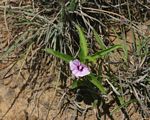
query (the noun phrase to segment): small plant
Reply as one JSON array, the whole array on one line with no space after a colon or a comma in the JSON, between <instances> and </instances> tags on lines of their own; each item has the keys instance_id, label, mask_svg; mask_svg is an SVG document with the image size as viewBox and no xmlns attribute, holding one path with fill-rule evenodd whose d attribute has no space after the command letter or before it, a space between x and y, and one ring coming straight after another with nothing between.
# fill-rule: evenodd
<instances>
[{"instance_id":1,"label":"small plant","mask_svg":"<svg viewBox=\"0 0 150 120\"><path fill-rule=\"evenodd\" d=\"M85 80L89 80L94 86L98 88L101 93L106 94L107 92L105 88L102 84L102 81L101 81L97 79L101 76L99 75L97 75L91 72L93 71L85 65L92 62L93 63L94 63L98 60L97 59L105 57L107 55L113 51L119 48L123 48L122 47L121 45L115 45L111 47L107 48L100 37L98 35L95 30L94 32L96 40L102 49L103 50L100 50L91 55L89 55L88 50L89 49L88 46L87 40L84 35L83 31L77 24L76 26L79 35L80 43L80 51L78 57L79 57L79 61L77 58L73 58L72 56L61 53L50 48L46 48L45 50L46 52L55 56L65 61L70 64L70 69L72 72L72 74L79 80L75 80L72 85L72 89L73 88L79 87L77 82L81 80L79 79ZM77 86L74 86L75 85Z\"/></svg>"}]
</instances>

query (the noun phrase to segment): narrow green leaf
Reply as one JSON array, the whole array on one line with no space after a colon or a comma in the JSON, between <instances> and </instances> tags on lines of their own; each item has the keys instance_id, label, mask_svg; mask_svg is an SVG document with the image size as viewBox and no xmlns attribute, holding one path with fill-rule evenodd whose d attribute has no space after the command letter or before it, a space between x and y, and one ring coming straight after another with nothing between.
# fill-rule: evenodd
<instances>
[{"instance_id":1,"label":"narrow green leaf","mask_svg":"<svg viewBox=\"0 0 150 120\"><path fill-rule=\"evenodd\" d=\"M87 56L86 59L87 60L90 62L92 62L96 64L96 59L95 59L91 56Z\"/></svg>"},{"instance_id":2,"label":"narrow green leaf","mask_svg":"<svg viewBox=\"0 0 150 120\"><path fill-rule=\"evenodd\" d=\"M70 0L70 5L68 6L69 8L69 10L74 11L76 7L76 0Z\"/></svg>"},{"instance_id":3,"label":"narrow green leaf","mask_svg":"<svg viewBox=\"0 0 150 120\"><path fill-rule=\"evenodd\" d=\"M57 51L52 50L54 49L47 48L45 49L44 50L44 51L55 56L56 57L57 57L65 61L65 62L70 63L68 62L74 59L70 56L59 52Z\"/></svg>"},{"instance_id":4,"label":"narrow green leaf","mask_svg":"<svg viewBox=\"0 0 150 120\"><path fill-rule=\"evenodd\" d=\"M94 33L95 39L99 45L99 47L103 50L107 48L102 39L94 29Z\"/></svg>"},{"instance_id":5,"label":"narrow green leaf","mask_svg":"<svg viewBox=\"0 0 150 120\"><path fill-rule=\"evenodd\" d=\"M89 58L95 60L102 57L115 50L119 48L123 48L122 47L121 45L115 45L111 47L104 50L99 51L94 54L95 55L89 56L92 58ZM87 57L87 59L88 59L88 58Z\"/></svg>"},{"instance_id":6,"label":"narrow green leaf","mask_svg":"<svg viewBox=\"0 0 150 120\"><path fill-rule=\"evenodd\" d=\"M79 57L82 62L83 62L88 54L88 49L87 40L84 35L83 31L81 29L77 24L76 27L77 28L80 40L80 50Z\"/></svg>"},{"instance_id":7,"label":"narrow green leaf","mask_svg":"<svg viewBox=\"0 0 150 120\"><path fill-rule=\"evenodd\" d=\"M78 80L74 80L70 87L70 89L73 89L78 88Z\"/></svg>"},{"instance_id":8,"label":"narrow green leaf","mask_svg":"<svg viewBox=\"0 0 150 120\"><path fill-rule=\"evenodd\" d=\"M106 89L105 89L100 81L98 81L97 77L93 76L95 75L90 74L88 78L89 78L89 81L93 84L104 94L106 94Z\"/></svg>"},{"instance_id":9,"label":"narrow green leaf","mask_svg":"<svg viewBox=\"0 0 150 120\"><path fill-rule=\"evenodd\" d=\"M70 87L70 89L75 89L83 85L83 81L79 80L74 80Z\"/></svg>"}]
</instances>

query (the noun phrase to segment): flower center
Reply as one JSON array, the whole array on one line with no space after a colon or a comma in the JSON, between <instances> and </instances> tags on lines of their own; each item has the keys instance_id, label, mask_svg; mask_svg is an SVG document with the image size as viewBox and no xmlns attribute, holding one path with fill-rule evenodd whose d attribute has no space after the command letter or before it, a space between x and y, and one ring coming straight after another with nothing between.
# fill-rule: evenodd
<instances>
[{"instance_id":1,"label":"flower center","mask_svg":"<svg viewBox=\"0 0 150 120\"><path fill-rule=\"evenodd\" d=\"M78 65L77 68L79 71L82 71L84 67L80 65Z\"/></svg>"}]
</instances>

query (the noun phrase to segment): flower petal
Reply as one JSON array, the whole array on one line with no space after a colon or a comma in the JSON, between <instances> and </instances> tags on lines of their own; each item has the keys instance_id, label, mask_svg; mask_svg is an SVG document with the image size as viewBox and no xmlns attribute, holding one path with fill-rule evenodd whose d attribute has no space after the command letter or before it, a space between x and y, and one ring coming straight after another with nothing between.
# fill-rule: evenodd
<instances>
[{"instance_id":1,"label":"flower petal","mask_svg":"<svg viewBox=\"0 0 150 120\"><path fill-rule=\"evenodd\" d=\"M78 74L77 75L81 77L85 76L89 74L90 74L90 72L88 68L86 67L84 67L82 71L78 72Z\"/></svg>"},{"instance_id":2,"label":"flower petal","mask_svg":"<svg viewBox=\"0 0 150 120\"><path fill-rule=\"evenodd\" d=\"M86 67L81 71L77 70L73 70L72 73L74 76L78 77L82 77L87 75L91 73L90 72L88 68Z\"/></svg>"},{"instance_id":3,"label":"flower petal","mask_svg":"<svg viewBox=\"0 0 150 120\"><path fill-rule=\"evenodd\" d=\"M79 59L78 61L77 59L69 62L70 70L74 70L77 69L77 66L80 65Z\"/></svg>"},{"instance_id":4,"label":"flower petal","mask_svg":"<svg viewBox=\"0 0 150 120\"><path fill-rule=\"evenodd\" d=\"M75 64L73 64L73 61L70 61L69 63L70 69L71 71L76 69L77 68Z\"/></svg>"},{"instance_id":5,"label":"flower petal","mask_svg":"<svg viewBox=\"0 0 150 120\"><path fill-rule=\"evenodd\" d=\"M70 70L71 70L73 75L78 78L78 77L82 77L87 75L91 73L90 72L87 66L83 64L81 64L79 60L75 59L77 60L74 60L69 62ZM79 69L81 67L84 69Z\"/></svg>"},{"instance_id":6,"label":"flower petal","mask_svg":"<svg viewBox=\"0 0 150 120\"><path fill-rule=\"evenodd\" d=\"M73 60L73 64L75 64L77 66L81 64L79 60L78 59L74 59L76 60Z\"/></svg>"},{"instance_id":7,"label":"flower petal","mask_svg":"<svg viewBox=\"0 0 150 120\"><path fill-rule=\"evenodd\" d=\"M77 70L73 70L72 73L75 77L80 77L77 75L81 72Z\"/></svg>"}]
</instances>

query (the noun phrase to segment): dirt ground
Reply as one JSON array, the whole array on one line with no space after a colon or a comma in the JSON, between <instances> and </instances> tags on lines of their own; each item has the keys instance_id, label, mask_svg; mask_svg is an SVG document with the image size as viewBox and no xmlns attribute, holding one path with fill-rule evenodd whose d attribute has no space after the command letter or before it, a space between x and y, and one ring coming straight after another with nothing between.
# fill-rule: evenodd
<instances>
[{"instance_id":1,"label":"dirt ground","mask_svg":"<svg viewBox=\"0 0 150 120\"><path fill-rule=\"evenodd\" d=\"M60 113L60 109L61 103L63 100L63 94L65 93L62 89L60 92L59 87L56 94L56 92L54 87L53 87L55 83L48 84L41 87L41 88L37 86L37 89L32 90L32 85L26 86L26 87L22 89L22 86L25 84L23 78L19 77L20 78L16 79L18 77L14 75L6 79L0 79L0 117L3 117L3 120L53 120L74 120L76 116L76 111L70 108L71 109L68 108L64 109L63 113L59 114L57 113ZM96 120L95 114L94 110L89 110L86 116L86 120ZM139 114L137 113L133 113L134 110L131 106L130 111L131 114L132 112L132 120L142 120ZM123 119L123 116L118 112L113 115L115 120L119 120ZM104 113L103 117L101 118L104 120L110 120L110 118ZM0 72L1 78L2 78L5 73L5 72L1 70ZM84 118L85 117L79 115L78 120L83 120ZM42 88L44 88L49 88L46 90Z\"/></svg>"}]
</instances>

